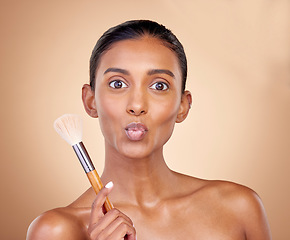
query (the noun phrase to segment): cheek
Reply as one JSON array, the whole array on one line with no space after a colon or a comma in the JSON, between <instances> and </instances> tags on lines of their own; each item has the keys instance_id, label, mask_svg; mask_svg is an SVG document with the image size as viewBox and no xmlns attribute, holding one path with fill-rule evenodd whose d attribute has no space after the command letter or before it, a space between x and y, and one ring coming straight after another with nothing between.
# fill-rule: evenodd
<instances>
[{"instance_id":1,"label":"cheek","mask_svg":"<svg viewBox=\"0 0 290 240\"><path fill-rule=\"evenodd\" d=\"M122 105L122 101L118 101L112 97L110 97L104 96L100 93L96 99L98 113L100 126L102 131L105 136L107 131L108 132L115 132L114 128L119 121L120 123L120 119L122 115L122 109L124 108Z\"/></svg>"},{"instance_id":2,"label":"cheek","mask_svg":"<svg viewBox=\"0 0 290 240\"><path fill-rule=\"evenodd\" d=\"M177 97L173 97L175 98L168 98L163 100L165 101L156 101L154 105L151 106L152 111L154 108L154 118L156 118L155 120L161 124L164 123L175 123L180 104Z\"/></svg>"},{"instance_id":3,"label":"cheek","mask_svg":"<svg viewBox=\"0 0 290 240\"><path fill-rule=\"evenodd\" d=\"M155 113L152 117L153 121L156 122L156 131L159 136L160 134L160 137L165 139L168 140L168 139L171 135L174 128L175 122L178 112L179 108L179 104L177 100L170 100L163 102L159 102L154 108Z\"/></svg>"}]
</instances>

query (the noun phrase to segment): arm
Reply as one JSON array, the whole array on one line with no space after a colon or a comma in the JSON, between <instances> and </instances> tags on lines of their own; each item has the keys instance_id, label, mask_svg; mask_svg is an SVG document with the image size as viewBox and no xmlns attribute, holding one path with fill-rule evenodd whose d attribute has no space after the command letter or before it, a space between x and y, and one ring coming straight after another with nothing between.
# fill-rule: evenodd
<instances>
[{"instance_id":1,"label":"arm","mask_svg":"<svg viewBox=\"0 0 290 240\"><path fill-rule=\"evenodd\" d=\"M273 239L271 237L270 228L267 220L266 213L261 200L257 194L251 190L249 190L245 195L240 203L241 205L240 207L245 210L242 213L242 219L245 231L246 237L247 240L269 240Z\"/></svg>"},{"instance_id":2,"label":"arm","mask_svg":"<svg viewBox=\"0 0 290 240\"><path fill-rule=\"evenodd\" d=\"M244 186L230 183L229 185L228 183L223 185L222 190L223 194L222 194L225 206L238 222L236 223L240 226L244 236L244 239L251 240L272 240L269 226L264 208L260 198L254 191Z\"/></svg>"}]
</instances>

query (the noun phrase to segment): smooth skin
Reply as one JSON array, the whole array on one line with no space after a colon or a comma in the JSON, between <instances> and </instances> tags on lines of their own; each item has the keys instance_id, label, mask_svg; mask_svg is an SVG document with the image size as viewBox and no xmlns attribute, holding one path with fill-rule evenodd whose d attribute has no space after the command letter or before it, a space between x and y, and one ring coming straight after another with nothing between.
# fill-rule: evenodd
<instances>
[{"instance_id":1,"label":"smooth skin","mask_svg":"<svg viewBox=\"0 0 290 240\"><path fill-rule=\"evenodd\" d=\"M83 85L82 93L85 110L91 117L98 118L105 141L105 167L101 178L104 183L110 183L96 195L91 188L69 206L48 211L44 213L33 221L28 230L27 240L49 240L53 239L70 240L136 239L141 240L179 239L202 240L271 240L270 232L264 209L260 199L255 192L248 188L231 182L204 180L176 173L168 168L163 157L163 147L170 137L173 131L175 123L182 122L188 114L192 100L189 91L181 92L181 72L176 55L157 39L146 36L140 39L132 40L125 40L115 43L102 57L96 73L96 86L93 92L88 84ZM127 125L132 122L138 122L143 124L149 129L141 140L131 140L127 135L125 130ZM102 206L105 200L108 195L115 208L104 215Z\"/></svg>"}]
</instances>

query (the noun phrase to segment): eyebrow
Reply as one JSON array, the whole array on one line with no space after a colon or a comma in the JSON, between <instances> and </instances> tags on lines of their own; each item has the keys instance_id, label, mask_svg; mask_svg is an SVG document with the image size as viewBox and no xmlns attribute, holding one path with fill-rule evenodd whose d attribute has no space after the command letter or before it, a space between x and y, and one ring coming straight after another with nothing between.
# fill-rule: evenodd
<instances>
[{"instance_id":1,"label":"eyebrow","mask_svg":"<svg viewBox=\"0 0 290 240\"><path fill-rule=\"evenodd\" d=\"M151 69L153 70L149 70L147 73L148 75L161 74L166 74L174 78L175 78L175 75L170 70L164 69Z\"/></svg>"},{"instance_id":2,"label":"eyebrow","mask_svg":"<svg viewBox=\"0 0 290 240\"><path fill-rule=\"evenodd\" d=\"M175 78L175 75L170 70L164 69L154 69L150 70L146 73L149 75L162 74L166 74L172 77L173 78ZM126 69L116 68L109 68L103 73L105 74L111 72L120 73L126 75L130 75L129 71L125 70Z\"/></svg>"},{"instance_id":3,"label":"eyebrow","mask_svg":"<svg viewBox=\"0 0 290 240\"><path fill-rule=\"evenodd\" d=\"M103 73L105 74L110 72L121 73L125 75L131 75L128 73L130 72L124 69L116 68L109 68Z\"/></svg>"}]
</instances>

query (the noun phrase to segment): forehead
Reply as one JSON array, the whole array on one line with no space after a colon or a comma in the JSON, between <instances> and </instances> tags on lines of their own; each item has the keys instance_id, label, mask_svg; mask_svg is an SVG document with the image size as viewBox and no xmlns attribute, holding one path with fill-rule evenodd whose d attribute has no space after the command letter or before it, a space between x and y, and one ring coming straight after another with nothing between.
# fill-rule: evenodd
<instances>
[{"instance_id":1,"label":"forehead","mask_svg":"<svg viewBox=\"0 0 290 240\"><path fill-rule=\"evenodd\" d=\"M139 69L139 70L143 69L147 71L149 69L168 69L174 72L177 77L181 77L181 74L179 66L178 59L176 55L171 49L164 45L162 41L158 39L150 37L143 37L139 39L134 39L124 40L114 43L109 50L104 53L100 60L98 71L102 71L110 67L115 67L127 69Z\"/></svg>"}]
</instances>

